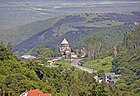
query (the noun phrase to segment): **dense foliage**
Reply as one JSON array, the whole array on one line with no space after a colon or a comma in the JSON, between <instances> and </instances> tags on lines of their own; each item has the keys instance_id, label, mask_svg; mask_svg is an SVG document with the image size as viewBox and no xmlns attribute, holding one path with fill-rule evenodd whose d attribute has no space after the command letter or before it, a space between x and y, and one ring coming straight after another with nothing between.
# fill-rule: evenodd
<instances>
[{"instance_id":1,"label":"dense foliage","mask_svg":"<svg viewBox=\"0 0 140 96\"><path fill-rule=\"evenodd\" d=\"M121 74L122 75L118 81L117 81L115 85L116 89L117 90L119 94L124 96L125 93L125 96L140 96L140 37L139 39L140 35L140 28L137 28L135 31L131 32L127 32L124 37L124 40L123 45L125 45L126 46L121 46L122 48L116 58L115 57L112 64L113 64L112 72L113 71L118 74Z\"/></svg>"},{"instance_id":2,"label":"dense foliage","mask_svg":"<svg viewBox=\"0 0 140 96\"><path fill-rule=\"evenodd\" d=\"M58 55L59 54L57 54L52 50L48 48L47 48L44 46L41 46L37 47L34 51L34 53L36 56L37 57L35 61L36 61L41 64L44 64L49 60L54 57ZM32 53L32 52L31 51L31 53Z\"/></svg>"},{"instance_id":3,"label":"dense foliage","mask_svg":"<svg viewBox=\"0 0 140 96\"><path fill-rule=\"evenodd\" d=\"M119 51L119 54L114 58L112 71L116 73L121 75L119 80L113 85L112 86L104 82L98 84L94 78L94 74L90 74L85 72L81 72L77 74L77 76L72 75L74 71L72 67L72 70L64 70L59 67L45 67L41 65L40 66L37 62L28 60L22 61L15 57L10 50L6 48L1 44L0 45L0 87L4 92L9 93L13 96L18 96L23 92L28 89L34 89L38 88L42 90L44 92L48 92L52 93L53 96L140 96L140 47L138 43L140 42L138 36L140 36L140 29L138 29L133 32L127 33L126 34L127 36L123 43L125 43L129 41L129 47L127 44L125 47L120 45L119 47L121 47ZM42 48L44 49L43 50L50 54L54 54L51 50ZM36 51L39 52L40 56L42 54L47 57L46 52L40 54L40 50ZM133 36L131 35L127 35L131 33ZM132 37L136 38L138 39L133 39Z\"/></svg>"},{"instance_id":4,"label":"dense foliage","mask_svg":"<svg viewBox=\"0 0 140 96\"><path fill-rule=\"evenodd\" d=\"M100 38L96 38L91 37L87 38L84 40L84 46L86 50L88 57L90 57L91 59L91 57L95 58L97 53L99 53L103 51L104 48L105 50L105 42L102 42L104 41Z\"/></svg>"},{"instance_id":5,"label":"dense foliage","mask_svg":"<svg viewBox=\"0 0 140 96\"><path fill-rule=\"evenodd\" d=\"M79 73L76 77L72 75L73 70L64 70L66 71L60 70L60 67L45 67L33 61L27 61L29 60L23 61L22 61L18 59L8 50L1 45L0 46L0 54L1 52L0 59L0 88L7 93L11 94L11 96L17 96L23 92L28 89L33 89L38 88L44 91L44 92L48 92L52 93L53 96L70 96L68 95L75 96L108 96L108 94L112 95L111 88L111 86L105 83L98 84L93 77L93 74L90 74L85 72Z\"/></svg>"}]
</instances>

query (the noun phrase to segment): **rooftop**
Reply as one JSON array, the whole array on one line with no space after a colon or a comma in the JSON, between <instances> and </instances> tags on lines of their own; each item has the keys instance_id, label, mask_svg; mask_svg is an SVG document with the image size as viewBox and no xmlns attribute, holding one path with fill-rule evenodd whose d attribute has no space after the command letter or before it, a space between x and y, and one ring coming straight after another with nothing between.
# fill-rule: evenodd
<instances>
[{"instance_id":1,"label":"rooftop","mask_svg":"<svg viewBox=\"0 0 140 96\"><path fill-rule=\"evenodd\" d=\"M111 75L112 77L112 75L115 76L115 73L105 73L105 76Z\"/></svg>"},{"instance_id":2,"label":"rooftop","mask_svg":"<svg viewBox=\"0 0 140 96\"><path fill-rule=\"evenodd\" d=\"M61 43L62 44L69 44L67 40L66 41L65 37Z\"/></svg>"},{"instance_id":3,"label":"rooftop","mask_svg":"<svg viewBox=\"0 0 140 96\"><path fill-rule=\"evenodd\" d=\"M51 96L51 94L49 93L43 93L41 90L37 89L33 89L35 90L30 90L25 92L20 95L21 96Z\"/></svg>"},{"instance_id":4,"label":"rooftop","mask_svg":"<svg viewBox=\"0 0 140 96\"><path fill-rule=\"evenodd\" d=\"M20 57L23 59L35 59L37 57L29 55L28 55L24 55Z\"/></svg>"}]
</instances>

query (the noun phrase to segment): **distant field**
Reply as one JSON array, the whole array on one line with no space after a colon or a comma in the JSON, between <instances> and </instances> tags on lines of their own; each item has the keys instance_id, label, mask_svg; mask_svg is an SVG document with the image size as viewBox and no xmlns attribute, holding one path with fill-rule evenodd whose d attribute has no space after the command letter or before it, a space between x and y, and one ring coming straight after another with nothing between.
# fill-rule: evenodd
<instances>
[{"instance_id":1,"label":"distant field","mask_svg":"<svg viewBox=\"0 0 140 96\"><path fill-rule=\"evenodd\" d=\"M123 25L124 23L125 22L121 22L113 20L103 20L105 21L101 21L93 23L93 26L97 27L95 26L99 27L97 26L102 27L110 27L114 26Z\"/></svg>"}]
</instances>

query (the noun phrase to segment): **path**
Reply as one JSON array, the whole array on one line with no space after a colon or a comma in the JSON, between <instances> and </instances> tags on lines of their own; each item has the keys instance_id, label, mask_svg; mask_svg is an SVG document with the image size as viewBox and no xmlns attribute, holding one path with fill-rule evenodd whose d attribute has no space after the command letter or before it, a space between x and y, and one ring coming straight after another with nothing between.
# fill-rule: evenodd
<instances>
[{"instance_id":1,"label":"path","mask_svg":"<svg viewBox=\"0 0 140 96\"><path fill-rule=\"evenodd\" d=\"M93 73L93 69L85 67L78 65L78 62L82 59L73 59L71 63L71 66L75 66L75 67L84 71L87 71L89 73Z\"/></svg>"}]
</instances>

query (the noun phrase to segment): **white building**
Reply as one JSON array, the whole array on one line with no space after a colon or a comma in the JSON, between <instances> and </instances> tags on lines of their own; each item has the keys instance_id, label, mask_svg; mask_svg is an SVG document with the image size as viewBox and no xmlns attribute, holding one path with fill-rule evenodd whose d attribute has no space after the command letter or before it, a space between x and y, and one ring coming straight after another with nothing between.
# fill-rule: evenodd
<instances>
[{"instance_id":1,"label":"white building","mask_svg":"<svg viewBox=\"0 0 140 96\"><path fill-rule=\"evenodd\" d=\"M31 60L37 58L34 56L28 55L24 55L20 57L22 58L20 59Z\"/></svg>"}]
</instances>

